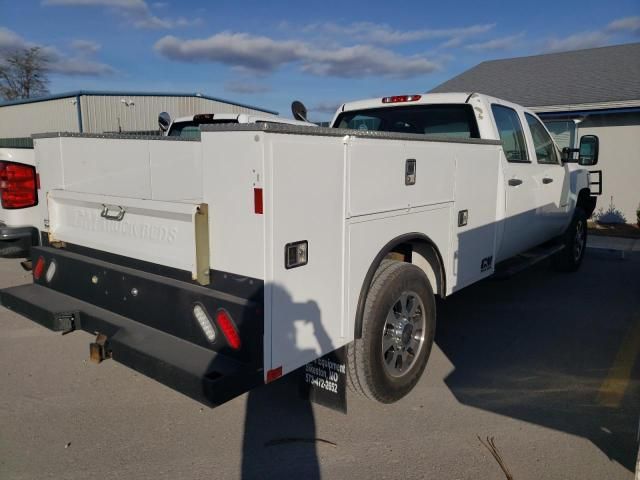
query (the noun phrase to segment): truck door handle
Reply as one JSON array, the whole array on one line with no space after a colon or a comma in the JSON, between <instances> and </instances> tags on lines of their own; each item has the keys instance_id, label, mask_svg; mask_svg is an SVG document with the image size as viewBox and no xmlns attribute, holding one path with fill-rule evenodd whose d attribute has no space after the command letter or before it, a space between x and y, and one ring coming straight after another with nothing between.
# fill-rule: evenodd
<instances>
[{"instance_id":1,"label":"truck door handle","mask_svg":"<svg viewBox=\"0 0 640 480\"><path fill-rule=\"evenodd\" d=\"M508 185L511 186L517 186L522 184L523 182L522 180L515 178L513 178L508 180Z\"/></svg>"},{"instance_id":2,"label":"truck door handle","mask_svg":"<svg viewBox=\"0 0 640 480\"><path fill-rule=\"evenodd\" d=\"M544 177L542 180L543 185L544 184L548 184L553 182L553 179L548 177Z\"/></svg>"}]
</instances>

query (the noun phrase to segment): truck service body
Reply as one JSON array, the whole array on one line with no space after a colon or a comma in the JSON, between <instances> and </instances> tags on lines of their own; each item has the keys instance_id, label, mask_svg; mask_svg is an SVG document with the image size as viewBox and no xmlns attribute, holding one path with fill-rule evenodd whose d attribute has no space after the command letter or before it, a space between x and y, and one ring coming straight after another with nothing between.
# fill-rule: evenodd
<instances>
[{"instance_id":1,"label":"truck service body","mask_svg":"<svg viewBox=\"0 0 640 480\"><path fill-rule=\"evenodd\" d=\"M36 163L41 176L40 195L48 200L37 205L47 224L42 247L33 248L34 283L0 291L2 304L54 330L66 332L79 329L98 335L90 350L94 359L112 358L201 401L215 406L261 383L272 381L334 350L348 346L351 386L367 396L387 403L399 399L414 386L426 365L435 329L434 295L444 297L495 273L496 264L545 243L556 255L558 265L567 270L577 269L584 253L586 219L595 206L586 169L563 159L536 115L519 106L476 93L399 96L348 103L338 109L331 128L265 122L201 125L199 136L140 137L60 133L35 136Z\"/></svg>"},{"instance_id":2,"label":"truck service body","mask_svg":"<svg viewBox=\"0 0 640 480\"><path fill-rule=\"evenodd\" d=\"M0 203L0 257L28 256L32 245L40 245L40 235L39 230L44 228L44 219L41 215L41 210L35 207L38 203L37 186L37 173L35 169L35 156L33 148L22 145L15 147L16 142L10 142L11 147L4 146L0 138L0 182L4 174L11 175L16 179L15 170L19 171L20 179L16 182L11 182L9 178L4 179L4 184L0 183L0 193L3 189L8 194L18 189L24 194L25 187L32 189L32 196L28 202L13 204L4 197ZM168 136L184 136L199 137L199 127L204 124L229 123L279 122L290 124L305 124L301 122L267 114L261 115L215 113L190 115L172 120L164 134Z\"/></svg>"}]
</instances>

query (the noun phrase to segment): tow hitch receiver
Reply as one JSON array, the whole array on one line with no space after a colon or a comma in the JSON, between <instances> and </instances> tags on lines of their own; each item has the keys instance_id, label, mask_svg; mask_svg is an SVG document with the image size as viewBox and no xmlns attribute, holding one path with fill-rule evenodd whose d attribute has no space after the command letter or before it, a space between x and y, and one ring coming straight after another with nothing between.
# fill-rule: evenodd
<instances>
[{"instance_id":1,"label":"tow hitch receiver","mask_svg":"<svg viewBox=\"0 0 640 480\"><path fill-rule=\"evenodd\" d=\"M95 342L90 343L90 358L91 362L98 364L104 360L111 357L111 352L108 351L106 347L107 345L107 336L103 334L98 334L96 338Z\"/></svg>"}]
</instances>

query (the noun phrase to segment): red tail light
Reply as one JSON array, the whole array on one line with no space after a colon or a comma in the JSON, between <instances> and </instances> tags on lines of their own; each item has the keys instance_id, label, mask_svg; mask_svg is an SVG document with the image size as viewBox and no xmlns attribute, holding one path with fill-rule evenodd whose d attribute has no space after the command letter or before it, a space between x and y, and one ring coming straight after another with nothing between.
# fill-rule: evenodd
<instances>
[{"instance_id":1,"label":"red tail light","mask_svg":"<svg viewBox=\"0 0 640 480\"><path fill-rule=\"evenodd\" d=\"M236 350L240 348L241 344L241 340L236 328L230 316L226 310L222 309L217 311L216 319L217 323L225 338L230 347Z\"/></svg>"},{"instance_id":2,"label":"red tail light","mask_svg":"<svg viewBox=\"0 0 640 480\"><path fill-rule=\"evenodd\" d=\"M39 280L41 277L44 271L45 265L45 260L43 256L40 256L37 261L33 269L33 275L35 280Z\"/></svg>"},{"instance_id":3,"label":"red tail light","mask_svg":"<svg viewBox=\"0 0 640 480\"><path fill-rule=\"evenodd\" d=\"M32 166L10 162L0 161L0 199L2 207L6 209L16 209L30 207L37 204L37 180L35 168Z\"/></svg>"},{"instance_id":4,"label":"red tail light","mask_svg":"<svg viewBox=\"0 0 640 480\"><path fill-rule=\"evenodd\" d=\"M263 214L263 192L262 188L254 188L254 213L257 214Z\"/></svg>"},{"instance_id":5,"label":"red tail light","mask_svg":"<svg viewBox=\"0 0 640 480\"><path fill-rule=\"evenodd\" d=\"M399 103L417 101L421 99L421 95L403 95L401 96L396 96L386 97L382 98L382 103Z\"/></svg>"}]
</instances>

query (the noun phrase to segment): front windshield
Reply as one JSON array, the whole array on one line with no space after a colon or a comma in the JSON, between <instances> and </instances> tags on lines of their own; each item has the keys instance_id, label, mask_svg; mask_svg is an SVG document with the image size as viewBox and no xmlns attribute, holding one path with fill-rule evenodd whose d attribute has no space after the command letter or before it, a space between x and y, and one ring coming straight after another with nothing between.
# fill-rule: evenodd
<instances>
[{"instance_id":1,"label":"front windshield","mask_svg":"<svg viewBox=\"0 0 640 480\"><path fill-rule=\"evenodd\" d=\"M431 105L398 106L345 112L338 117L334 125L335 128L419 134L436 137L471 138L480 138L474 113L470 104L435 104Z\"/></svg>"}]
</instances>

